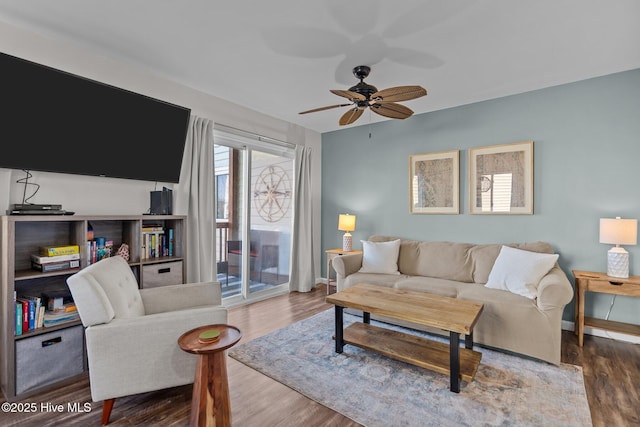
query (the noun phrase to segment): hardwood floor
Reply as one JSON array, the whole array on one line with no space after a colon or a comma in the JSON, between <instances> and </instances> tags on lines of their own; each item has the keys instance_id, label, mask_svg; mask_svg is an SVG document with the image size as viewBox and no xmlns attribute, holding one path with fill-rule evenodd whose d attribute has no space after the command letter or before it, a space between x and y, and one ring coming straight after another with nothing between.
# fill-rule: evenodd
<instances>
[{"instance_id":1,"label":"hardwood floor","mask_svg":"<svg viewBox=\"0 0 640 427\"><path fill-rule=\"evenodd\" d=\"M585 336L584 347L579 348L574 333L563 330L562 362L583 366L586 388L594 426L640 426L640 346L597 337ZM360 425L306 397L228 357L228 369L233 425L245 427L333 426L348 427ZM31 413L11 414L0 412L0 426L99 426L102 404L91 402L88 378L26 399L22 403L36 403L37 410ZM311 293L292 293L246 306L233 308L229 312L229 323L238 327L243 333L242 343L333 307L323 301L327 291L324 285L320 285ZM112 413L110 426L188 426L192 386L181 387L117 399ZM67 411L68 404L82 405L86 403L92 404L89 412ZM46 412L48 402L51 408L61 404L65 409L61 412Z\"/></svg>"}]
</instances>

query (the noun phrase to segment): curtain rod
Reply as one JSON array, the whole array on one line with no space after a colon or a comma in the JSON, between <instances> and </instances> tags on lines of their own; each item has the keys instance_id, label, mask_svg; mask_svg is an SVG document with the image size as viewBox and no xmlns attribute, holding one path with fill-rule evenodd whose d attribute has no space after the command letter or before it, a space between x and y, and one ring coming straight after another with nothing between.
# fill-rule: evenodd
<instances>
[{"instance_id":1,"label":"curtain rod","mask_svg":"<svg viewBox=\"0 0 640 427\"><path fill-rule=\"evenodd\" d=\"M295 149L296 144L291 143L268 137L267 137L254 133L226 125L220 124L214 122L214 129L224 131L241 136L250 137L262 142L267 142L286 147L286 148Z\"/></svg>"}]
</instances>

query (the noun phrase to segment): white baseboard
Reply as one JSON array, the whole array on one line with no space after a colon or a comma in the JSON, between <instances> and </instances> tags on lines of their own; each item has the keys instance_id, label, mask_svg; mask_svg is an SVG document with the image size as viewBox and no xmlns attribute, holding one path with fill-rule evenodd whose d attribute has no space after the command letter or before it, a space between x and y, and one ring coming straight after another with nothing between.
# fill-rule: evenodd
<instances>
[{"instance_id":1,"label":"white baseboard","mask_svg":"<svg viewBox=\"0 0 640 427\"><path fill-rule=\"evenodd\" d=\"M590 326L585 326L584 333L590 335L599 337L608 338L631 343L636 344L640 344L640 337L632 335L599 329L588 327ZM562 329L570 331L575 331L575 323L570 321L566 321L562 320Z\"/></svg>"}]
</instances>

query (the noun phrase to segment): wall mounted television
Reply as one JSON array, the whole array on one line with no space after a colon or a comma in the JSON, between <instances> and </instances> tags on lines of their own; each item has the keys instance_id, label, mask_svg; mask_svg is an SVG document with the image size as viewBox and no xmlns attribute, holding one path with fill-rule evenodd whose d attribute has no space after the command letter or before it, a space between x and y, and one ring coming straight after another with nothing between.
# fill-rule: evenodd
<instances>
[{"instance_id":1,"label":"wall mounted television","mask_svg":"<svg viewBox=\"0 0 640 427\"><path fill-rule=\"evenodd\" d=\"M3 148L0 154L0 167L6 168L177 183L179 178L190 113L190 109L9 55L0 52L0 136Z\"/></svg>"}]
</instances>

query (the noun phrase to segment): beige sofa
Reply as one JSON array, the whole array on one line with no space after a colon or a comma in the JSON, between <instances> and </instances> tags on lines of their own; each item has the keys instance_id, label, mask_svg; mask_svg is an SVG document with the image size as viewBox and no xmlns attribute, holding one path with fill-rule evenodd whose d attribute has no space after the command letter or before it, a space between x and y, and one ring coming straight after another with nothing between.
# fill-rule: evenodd
<instances>
[{"instance_id":1,"label":"beige sofa","mask_svg":"<svg viewBox=\"0 0 640 427\"><path fill-rule=\"evenodd\" d=\"M336 272L338 291L360 283L364 283L435 294L484 303L484 309L474 330L474 341L479 344L525 355L555 364L560 364L561 346L561 324L564 306L573 298L573 287L557 262L552 261L553 268L538 282L533 298L516 294L507 290L489 288L485 286L503 245L497 244L480 245L446 242L425 242L401 239L397 264L399 274L387 274L360 272L363 262L363 254L352 254L334 258L332 264ZM554 249L547 243L537 242L505 245L531 252L552 254ZM372 236L368 242L389 242L398 238L386 236Z\"/></svg>"}]
</instances>

